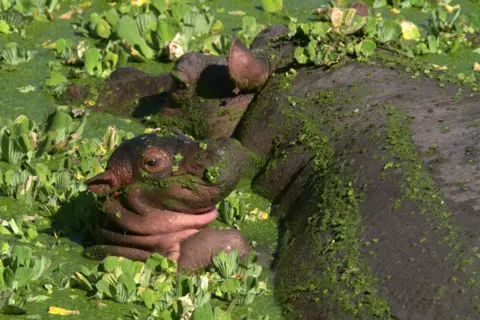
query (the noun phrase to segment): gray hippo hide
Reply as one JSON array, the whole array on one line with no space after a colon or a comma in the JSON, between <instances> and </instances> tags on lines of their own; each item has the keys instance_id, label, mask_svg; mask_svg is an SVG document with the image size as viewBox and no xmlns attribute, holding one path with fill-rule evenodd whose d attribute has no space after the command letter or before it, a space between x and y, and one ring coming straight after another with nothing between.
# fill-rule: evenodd
<instances>
[{"instance_id":1,"label":"gray hippo hide","mask_svg":"<svg viewBox=\"0 0 480 320\"><path fill-rule=\"evenodd\" d=\"M155 76L131 69L121 69L112 74L103 91L111 94L99 97L97 110L131 113L135 100L162 96L163 102L157 122L176 126L199 138L230 136L240 141L258 165L252 184L256 191L272 200L281 223L281 241L276 262L276 296L285 306L287 318L316 319L419 319L480 319L479 261L480 187L477 161L480 117L479 94L452 84L439 85L437 81L408 73L402 68L352 61L330 69L305 67L289 72L295 65L292 57L295 43L278 36L286 32L286 27L274 26L261 32L248 51L237 39L232 43L229 57L214 57L190 52L181 57L171 74Z\"/></svg>"}]
</instances>

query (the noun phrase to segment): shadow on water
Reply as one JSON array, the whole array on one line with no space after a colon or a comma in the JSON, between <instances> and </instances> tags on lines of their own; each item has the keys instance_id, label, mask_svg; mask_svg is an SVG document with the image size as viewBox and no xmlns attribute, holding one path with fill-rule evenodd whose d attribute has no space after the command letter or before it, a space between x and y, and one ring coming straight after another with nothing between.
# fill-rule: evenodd
<instances>
[{"instance_id":1,"label":"shadow on water","mask_svg":"<svg viewBox=\"0 0 480 320\"><path fill-rule=\"evenodd\" d=\"M137 108L136 106L131 114L132 118L142 119L147 116L159 113L162 108L167 104L168 97L168 93L163 93L154 95L144 97L140 99Z\"/></svg>"},{"instance_id":2,"label":"shadow on water","mask_svg":"<svg viewBox=\"0 0 480 320\"><path fill-rule=\"evenodd\" d=\"M73 242L83 246L93 244L93 236L96 207L96 203L93 195L87 191L82 192L76 197L63 204L52 218L52 227L43 231L43 232L51 235L55 232L60 232L66 238Z\"/></svg>"}]
</instances>

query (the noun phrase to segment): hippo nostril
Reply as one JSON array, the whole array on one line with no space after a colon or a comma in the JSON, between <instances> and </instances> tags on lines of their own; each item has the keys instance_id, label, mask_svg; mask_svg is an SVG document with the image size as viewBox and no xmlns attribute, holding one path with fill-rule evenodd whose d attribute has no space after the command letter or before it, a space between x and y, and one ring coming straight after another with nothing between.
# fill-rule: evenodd
<instances>
[{"instance_id":1,"label":"hippo nostril","mask_svg":"<svg viewBox=\"0 0 480 320\"><path fill-rule=\"evenodd\" d=\"M114 180L111 174L107 171L101 173L86 181L87 187L88 185L88 190L97 194L103 194L108 193L115 190L117 186L116 185Z\"/></svg>"}]
</instances>

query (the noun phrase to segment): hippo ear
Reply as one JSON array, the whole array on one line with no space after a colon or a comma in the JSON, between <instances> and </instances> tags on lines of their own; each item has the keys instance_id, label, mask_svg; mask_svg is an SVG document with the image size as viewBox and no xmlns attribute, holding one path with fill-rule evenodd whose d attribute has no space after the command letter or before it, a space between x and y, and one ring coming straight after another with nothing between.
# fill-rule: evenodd
<instances>
[{"instance_id":1,"label":"hippo ear","mask_svg":"<svg viewBox=\"0 0 480 320\"><path fill-rule=\"evenodd\" d=\"M229 74L236 84L237 88L241 90L252 91L260 89L264 85L268 78L269 74L269 63L266 59L256 58L245 46L240 40L235 38L232 42L229 53L228 60Z\"/></svg>"}]
</instances>

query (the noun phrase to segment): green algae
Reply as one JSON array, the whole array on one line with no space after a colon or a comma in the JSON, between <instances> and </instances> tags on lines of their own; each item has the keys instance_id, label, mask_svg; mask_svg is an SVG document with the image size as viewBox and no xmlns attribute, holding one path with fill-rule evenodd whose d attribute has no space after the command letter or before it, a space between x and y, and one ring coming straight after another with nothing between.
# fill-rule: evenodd
<instances>
[{"instance_id":1,"label":"green algae","mask_svg":"<svg viewBox=\"0 0 480 320\"><path fill-rule=\"evenodd\" d=\"M315 119L308 119L297 112L296 117L300 118L302 129L299 135L315 154L313 172L307 184L309 189L308 198L302 197L297 216L286 217L284 222L285 232L280 247L278 266L279 278L276 288L276 294L287 309L292 311L288 318L301 317L313 304L318 313L327 314L331 310L337 319L348 319L353 316L368 319L375 317L382 319L392 319L388 303L380 298L376 288L377 280L372 274L360 251L360 237L361 219L359 209L361 198L352 185L354 174L343 171L334 157L334 152L330 143L330 138L320 131L319 124ZM337 102L332 91L318 92L315 98L317 103L328 105ZM331 135L342 134L338 130ZM297 261L296 265L291 265L291 261ZM328 118L328 110L323 118ZM297 104L302 100L297 98Z\"/></svg>"},{"instance_id":2,"label":"green algae","mask_svg":"<svg viewBox=\"0 0 480 320\"><path fill-rule=\"evenodd\" d=\"M267 260L271 263L274 259L273 254L277 251L278 237L278 223L275 217L268 217L268 220L248 220L238 223L240 230L247 240L254 245L253 250L257 247L266 248L265 252L260 253L265 256L261 259ZM234 310L233 315L234 319L241 319L242 316L249 314L254 317L262 315L267 315L272 319L283 319L283 310L271 293L267 295L257 297L251 305L244 307L238 307ZM270 211L271 204L269 200L261 196L254 193L251 186L251 180L244 178L237 185L236 191L242 193L249 194L249 197L242 198L248 212L257 208L263 211ZM268 265L263 265L262 278L263 281L268 281L268 288L273 290L273 282L275 275L270 269ZM229 226L217 220L211 226L215 228L224 228Z\"/></svg>"},{"instance_id":3,"label":"green algae","mask_svg":"<svg viewBox=\"0 0 480 320\"><path fill-rule=\"evenodd\" d=\"M475 270L467 267L475 262L478 263L478 258L472 250L468 248L460 236L460 232L451 212L446 206L443 196L430 174L424 167L411 139L411 125L413 120L401 111L394 107L385 106L387 116L386 129L383 138L387 144L386 150L397 159L404 175L403 194L403 200L417 202L417 214L430 216L427 220L432 227L433 232L442 234L443 238L433 246L445 244L452 250L448 256L454 261L451 277L457 280L448 284L448 296L469 291L473 298L472 307L477 310L475 299L478 299L474 292L480 289L478 282L478 275ZM441 286L435 299L441 300L447 296L445 287ZM423 237L419 242L423 244L427 238ZM432 231L425 231L426 237ZM471 278L465 278L470 274Z\"/></svg>"}]
</instances>

